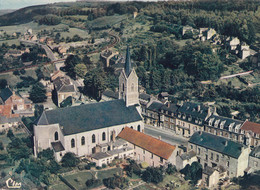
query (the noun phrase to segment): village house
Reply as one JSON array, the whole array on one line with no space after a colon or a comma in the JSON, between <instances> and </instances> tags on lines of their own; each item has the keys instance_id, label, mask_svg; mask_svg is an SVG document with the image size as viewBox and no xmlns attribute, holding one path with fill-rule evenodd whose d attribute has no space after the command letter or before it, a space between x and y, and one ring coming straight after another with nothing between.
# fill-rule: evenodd
<instances>
[{"instance_id":1,"label":"village house","mask_svg":"<svg viewBox=\"0 0 260 190\"><path fill-rule=\"evenodd\" d=\"M123 131L119 133L118 137L128 142L129 142L129 147L133 149L134 151L134 157L137 161L144 162L148 163L150 166L154 166L155 167L169 163L176 165L176 156L178 153L176 146L171 145L165 142L160 140L133 129L128 127L125 127Z\"/></svg>"},{"instance_id":2,"label":"village house","mask_svg":"<svg viewBox=\"0 0 260 190\"><path fill-rule=\"evenodd\" d=\"M20 117L8 118L4 116L0 115L0 132L7 131L11 128L18 126L21 121L21 118Z\"/></svg>"},{"instance_id":3,"label":"village house","mask_svg":"<svg viewBox=\"0 0 260 190\"><path fill-rule=\"evenodd\" d=\"M254 148L251 152L249 156L249 162L248 169L248 173L252 173L260 170L260 146L258 146Z\"/></svg>"},{"instance_id":4,"label":"village house","mask_svg":"<svg viewBox=\"0 0 260 190\"><path fill-rule=\"evenodd\" d=\"M32 101L29 100L29 99L21 97L19 94L13 91L8 87L6 88L1 90L0 95L0 115L4 116L8 118L11 118L23 116L32 116L34 115L34 111L32 107Z\"/></svg>"},{"instance_id":5,"label":"village house","mask_svg":"<svg viewBox=\"0 0 260 190\"><path fill-rule=\"evenodd\" d=\"M242 144L226 139L227 138L217 136L209 133L203 132L195 132L191 137L188 143L188 151L195 151L198 159L198 161L202 166L204 170L207 166L213 168L219 168L220 166L226 171L226 175L231 178L241 176L243 176L245 171L248 166L248 162L250 150L250 148Z\"/></svg>"},{"instance_id":6,"label":"village house","mask_svg":"<svg viewBox=\"0 0 260 190\"><path fill-rule=\"evenodd\" d=\"M204 131L215 135L224 137L232 140L241 142L242 138L243 140L243 135L240 134L240 129L242 126L244 122L239 120L228 118L227 117L219 116L215 114L213 114L206 120L205 125L205 129Z\"/></svg>"},{"instance_id":7,"label":"village house","mask_svg":"<svg viewBox=\"0 0 260 190\"><path fill-rule=\"evenodd\" d=\"M119 139L115 140L111 141L113 142L97 145L97 148L100 147L98 152L95 153L88 156L91 161L96 163L96 166L98 166L102 167L103 164L107 165L108 164L113 163L111 162L115 159L120 159L133 158L134 154L134 150L128 146L128 142L122 139Z\"/></svg>"},{"instance_id":8,"label":"village house","mask_svg":"<svg viewBox=\"0 0 260 190\"><path fill-rule=\"evenodd\" d=\"M68 77L64 76L62 77L57 77L53 82L54 89L53 92L54 100L55 100L57 105L60 106L63 101L69 97L72 97L72 101L76 94L77 91L75 86Z\"/></svg>"},{"instance_id":9,"label":"village house","mask_svg":"<svg viewBox=\"0 0 260 190\"><path fill-rule=\"evenodd\" d=\"M157 127L161 127L163 123L162 122L160 113L160 109L164 104L158 100L154 99L152 99L146 106L146 108L144 108L143 116L144 118L144 122L147 124Z\"/></svg>"},{"instance_id":10,"label":"village house","mask_svg":"<svg viewBox=\"0 0 260 190\"><path fill-rule=\"evenodd\" d=\"M193 32L193 27L189 26L183 26L182 31L182 36L186 35L184 34L189 31L189 32Z\"/></svg>"},{"instance_id":11,"label":"village house","mask_svg":"<svg viewBox=\"0 0 260 190\"><path fill-rule=\"evenodd\" d=\"M213 107L202 105L204 104L198 104L190 102L185 102L180 105L180 106L177 111L176 116L176 134L179 134L185 137L189 137L193 135L194 132L199 131L204 131L204 124L207 119L216 111Z\"/></svg>"},{"instance_id":12,"label":"village house","mask_svg":"<svg viewBox=\"0 0 260 190\"><path fill-rule=\"evenodd\" d=\"M226 172L223 167L218 167L214 168L207 166L203 169L202 174L202 181L205 185L211 189L216 188L218 184L220 179L224 179L225 175L226 177Z\"/></svg>"},{"instance_id":13,"label":"village house","mask_svg":"<svg viewBox=\"0 0 260 190\"><path fill-rule=\"evenodd\" d=\"M259 146L260 144L260 124L248 121L245 121L240 129L240 133L242 134L244 138L242 138L241 137L240 142L250 146Z\"/></svg>"},{"instance_id":14,"label":"village house","mask_svg":"<svg viewBox=\"0 0 260 190\"><path fill-rule=\"evenodd\" d=\"M190 166L193 162L197 162L198 160L195 152L193 150L191 151L182 153L181 155L181 152L178 156L177 154L176 161L176 168L177 170L181 170L181 169L185 168L185 166L189 164Z\"/></svg>"},{"instance_id":15,"label":"village house","mask_svg":"<svg viewBox=\"0 0 260 190\"><path fill-rule=\"evenodd\" d=\"M138 78L132 66L130 59L130 51L127 47L127 57L125 67L119 78L119 99L117 100L107 101L70 107L59 109L44 111L34 127L34 147L35 157L41 151L50 147L54 151L56 160L60 161L63 155L67 152L72 152L79 156L84 156L100 152L100 145L106 143L110 143L126 126L130 126L134 129L141 132L144 129L143 120L139 106L138 91Z\"/></svg>"}]
</instances>

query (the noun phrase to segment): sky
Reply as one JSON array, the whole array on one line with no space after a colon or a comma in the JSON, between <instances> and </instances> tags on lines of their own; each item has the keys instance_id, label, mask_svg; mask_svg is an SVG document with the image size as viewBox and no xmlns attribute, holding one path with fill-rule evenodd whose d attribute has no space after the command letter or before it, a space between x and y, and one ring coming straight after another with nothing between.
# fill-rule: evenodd
<instances>
[{"instance_id":1,"label":"sky","mask_svg":"<svg viewBox=\"0 0 260 190\"><path fill-rule=\"evenodd\" d=\"M0 0L0 9L17 9L29 6L36 5L52 3L59 2L73 2L77 0Z\"/></svg>"}]
</instances>

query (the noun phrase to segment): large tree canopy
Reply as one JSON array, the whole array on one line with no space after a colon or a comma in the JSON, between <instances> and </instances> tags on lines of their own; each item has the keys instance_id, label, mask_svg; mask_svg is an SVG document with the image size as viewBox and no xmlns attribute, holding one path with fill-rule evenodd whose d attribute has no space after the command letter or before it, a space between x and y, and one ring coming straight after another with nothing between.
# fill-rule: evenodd
<instances>
[{"instance_id":1,"label":"large tree canopy","mask_svg":"<svg viewBox=\"0 0 260 190\"><path fill-rule=\"evenodd\" d=\"M39 103L44 102L47 98L46 94L46 90L43 85L43 84L39 82L34 85L33 86L30 92L30 94L29 98L35 103Z\"/></svg>"}]
</instances>

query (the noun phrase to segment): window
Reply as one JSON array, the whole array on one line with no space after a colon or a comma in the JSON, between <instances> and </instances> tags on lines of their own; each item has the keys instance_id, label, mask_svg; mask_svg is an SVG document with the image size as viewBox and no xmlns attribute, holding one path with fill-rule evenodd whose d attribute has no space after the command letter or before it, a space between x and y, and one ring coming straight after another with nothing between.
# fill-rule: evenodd
<instances>
[{"instance_id":1,"label":"window","mask_svg":"<svg viewBox=\"0 0 260 190\"><path fill-rule=\"evenodd\" d=\"M129 127L132 129L133 129L133 126Z\"/></svg>"},{"instance_id":2,"label":"window","mask_svg":"<svg viewBox=\"0 0 260 190\"><path fill-rule=\"evenodd\" d=\"M54 134L54 138L56 142L58 139L58 133L57 130Z\"/></svg>"},{"instance_id":3,"label":"window","mask_svg":"<svg viewBox=\"0 0 260 190\"><path fill-rule=\"evenodd\" d=\"M208 158L208 155L205 155L205 159L207 162Z\"/></svg>"},{"instance_id":4,"label":"window","mask_svg":"<svg viewBox=\"0 0 260 190\"><path fill-rule=\"evenodd\" d=\"M163 158L160 157L160 162L163 163Z\"/></svg>"},{"instance_id":5,"label":"window","mask_svg":"<svg viewBox=\"0 0 260 190\"><path fill-rule=\"evenodd\" d=\"M229 167L229 161L227 161L226 166Z\"/></svg>"},{"instance_id":6,"label":"window","mask_svg":"<svg viewBox=\"0 0 260 190\"><path fill-rule=\"evenodd\" d=\"M209 159L213 160L213 153L211 153L211 158Z\"/></svg>"},{"instance_id":7,"label":"window","mask_svg":"<svg viewBox=\"0 0 260 190\"><path fill-rule=\"evenodd\" d=\"M145 154L145 150L143 150L143 154Z\"/></svg>"},{"instance_id":8,"label":"window","mask_svg":"<svg viewBox=\"0 0 260 190\"><path fill-rule=\"evenodd\" d=\"M219 155L216 155L216 162L220 161L219 160Z\"/></svg>"},{"instance_id":9,"label":"window","mask_svg":"<svg viewBox=\"0 0 260 190\"><path fill-rule=\"evenodd\" d=\"M124 91L124 82L122 85L122 91Z\"/></svg>"},{"instance_id":10,"label":"window","mask_svg":"<svg viewBox=\"0 0 260 190\"><path fill-rule=\"evenodd\" d=\"M95 143L96 141L95 135L93 133L92 138L92 143Z\"/></svg>"},{"instance_id":11,"label":"window","mask_svg":"<svg viewBox=\"0 0 260 190\"><path fill-rule=\"evenodd\" d=\"M81 145L85 145L85 138L86 137L82 136L81 141Z\"/></svg>"},{"instance_id":12,"label":"window","mask_svg":"<svg viewBox=\"0 0 260 190\"><path fill-rule=\"evenodd\" d=\"M200 154L200 148L198 148L198 154Z\"/></svg>"},{"instance_id":13,"label":"window","mask_svg":"<svg viewBox=\"0 0 260 190\"><path fill-rule=\"evenodd\" d=\"M104 131L102 134L102 141L105 141L106 139L106 135Z\"/></svg>"},{"instance_id":14,"label":"window","mask_svg":"<svg viewBox=\"0 0 260 190\"><path fill-rule=\"evenodd\" d=\"M72 139L71 140L71 148L74 148L75 146L75 142L74 138Z\"/></svg>"},{"instance_id":15,"label":"window","mask_svg":"<svg viewBox=\"0 0 260 190\"><path fill-rule=\"evenodd\" d=\"M62 153L60 153L60 157L62 157Z\"/></svg>"},{"instance_id":16,"label":"window","mask_svg":"<svg viewBox=\"0 0 260 190\"><path fill-rule=\"evenodd\" d=\"M141 126L139 124L138 126L138 130L140 133L141 129Z\"/></svg>"},{"instance_id":17,"label":"window","mask_svg":"<svg viewBox=\"0 0 260 190\"><path fill-rule=\"evenodd\" d=\"M193 149L193 145L190 145L190 149Z\"/></svg>"},{"instance_id":18,"label":"window","mask_svg":"<svg viewBox=\"0 0 260 190\"><path fill-rule=\"evenodd\" d=\"M151 153L151 159L153 159L153 153Z\"/></svg>"}]
</instances>

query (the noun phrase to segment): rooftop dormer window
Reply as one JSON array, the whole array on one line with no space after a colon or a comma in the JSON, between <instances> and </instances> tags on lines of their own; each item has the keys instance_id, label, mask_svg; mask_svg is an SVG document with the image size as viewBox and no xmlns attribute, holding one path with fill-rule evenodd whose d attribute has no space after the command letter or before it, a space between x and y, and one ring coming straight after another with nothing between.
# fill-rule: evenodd
<instances>
[{"instance_id":1,"label":"rooftop dormer window","mask_svg":"<svg viewBox=\"0 0 260 190\"><path fill-rule=\"evenodd\" d=\"M226 121L222 121L220 124L220 128L223 129L224 127L224 125Z\"/></svg>"},{"instance_id":2,"label":"rooftop dormer window","mask_svg":"<svg viewBox=\"0 0 260 190\"><path fill-rule=\"evenodd\" d=\"M229 131L232 131L233 129L233 125L234 127L235 123L231 123L229 126Z\"/></svg>"},{"instance_id":3,"label":"rooftop dormer window","mask_svg":"<svg viewBox=\"0 0 260 190\"><path fill-rule=\"evenodd\" d=\"M219 119L215 121L214 126L214 127L218 127L218 125L220 121Z\"/></svg>"},{"instance_id":4,"label":"rooftop dormer window","mask_svg":"<svg viewBox=\"0 0 260 190\"><path fill-rule=\"evenodd\" d=\"M209 121L209 126L212 126L212 124L214 120L214 118L211 118Z\"/></svg>"}]
</instances>

